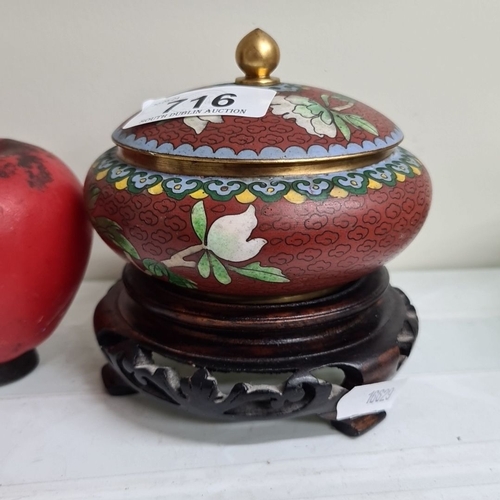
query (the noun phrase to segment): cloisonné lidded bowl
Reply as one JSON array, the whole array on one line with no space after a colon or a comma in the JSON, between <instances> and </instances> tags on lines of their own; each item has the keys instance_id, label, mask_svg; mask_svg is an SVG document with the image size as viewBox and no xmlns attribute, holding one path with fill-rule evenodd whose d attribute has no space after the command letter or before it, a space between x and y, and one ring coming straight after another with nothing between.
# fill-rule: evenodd
<instances>
[{"instance_id":1,"label":"cloisonn\u00e9 lidded bowl","mask_svg":"<svg viewBox=\"0 0 500 500\"><path fill-rule=\"evenodd\" d=\"M411 242L425 221L431 200L431 183L425 168L415 156L398 145L404 136L390 119L358 101L331 91L303 85L283 83L271 75L279 60L279 50L273 39L259 29L243 38L237 49L237 62L246 75L233 82L144 103L143 110L119 127L112 136L116 146L98 158L90 170L85 183L87 206L93 225L105 242L139 269L171 284L234 300L277 301L317 295L360 278L388 262Z\"/></svg>"}]
</instances>

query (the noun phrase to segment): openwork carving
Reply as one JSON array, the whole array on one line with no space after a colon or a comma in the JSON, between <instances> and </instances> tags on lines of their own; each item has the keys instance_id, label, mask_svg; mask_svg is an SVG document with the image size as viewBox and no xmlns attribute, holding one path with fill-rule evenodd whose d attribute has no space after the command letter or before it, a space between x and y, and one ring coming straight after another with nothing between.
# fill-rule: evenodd
<instances>
[{"instance_id":1,"label":"openwork carving","mask_svg":"<svg viewBox=\"0 0 500 500\"><path fill-rule=\"evenodd\" d=\"M382 381L392 377L410 353L418 332L418 321L414 309L401 291L390 286L386 270L382 269L333 294L297 304L249 304L244 307L229 303L224 305L179 293L176 289L142 273L129 265L124 271L124 279L113 286L96 309L95 326L98 342L109 362L103 369L103 380L110 395L125 395L141 391L174 407L204 417L232 420L275 418L315 414L329 421L339 431L352 436L360 435L379 423L386 416L384 412L338 421L336 411L339 400L354 386ZM344 380L330 379L324 368L341 369ZM254 373L273 375L272 383L256 383ZM237 383L228 386L219 373L232 372ZM185 375L184 367L189 367L190 373Z\"/></svg>"},{"instance_id":2,"label":"openwork carving","mask_svg":"<svg viewBox=\"0 0 500 500\"><path fill-rule=\"evenodd\" d=\"M181 377L175 369L168 366L158 366L154 361L152 352L133 341L112 333L101 332L98 336L99 344L113 368L124 377L129 384L138 390L194 413L207 417L230 419L250 419L296 415L334 413L337 402L348 390L319 379L307 372L296 372L282 384L271 385L238 383L227 393L221 391L217 379L205 368L198 368L191 377Z\"/></svg>"}]
</instances>

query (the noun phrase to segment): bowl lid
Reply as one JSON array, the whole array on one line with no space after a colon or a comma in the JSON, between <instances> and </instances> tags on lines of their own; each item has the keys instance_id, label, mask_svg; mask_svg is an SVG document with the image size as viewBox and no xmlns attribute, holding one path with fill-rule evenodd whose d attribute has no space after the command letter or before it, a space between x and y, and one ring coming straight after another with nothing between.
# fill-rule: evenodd
<instances>
[{"instance_id":1,"label":"bowl lid","mask_svg":"<svg viewBox=\"0 0 500 500\"><path fill-rule=\"evenodd\" d=\"M257 29L247 35L238 45L236 59L245 76L237 79L235 83L212 86L145 103L142 110L115 130L112 137L124 159L155 169L174 171L180 166L185 173L185 160L232 165L264 165L277 162L290 164L358 158L390 150L403 140L403 135L393 122L372 108L354 99L331 91L304 85L283 83L271 75L279 60L279 47L269 35ZM150 157L146 166L143 162L144 156Z\"/></svg>"}]
</instances>

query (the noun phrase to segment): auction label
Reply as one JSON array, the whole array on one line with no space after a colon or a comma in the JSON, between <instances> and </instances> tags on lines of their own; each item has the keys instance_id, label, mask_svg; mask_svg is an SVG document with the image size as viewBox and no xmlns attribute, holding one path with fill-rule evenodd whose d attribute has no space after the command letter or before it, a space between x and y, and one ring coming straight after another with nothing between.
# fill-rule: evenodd
<instances>
[{"instance_id":1,"label":"auction label","mask_svg":"<svg viewBox=\"0 0 500 500\"><path fill-rule=\"evenodd\" d=\"M358 416L375 413L387 410L391 407L406 381L405 378L377 383L356 386L340 399L337 405L337 419L342 420Z\"/></svg>"},{"instance_id":2,"label":"auction label","mask_svg":"<svg viewBox=\"0 0 500 500\"><path fill-rule=\"evenodd\" d=\"M165 98L146 101L142 106L142 110L124 125L124 129L153 122L183 117L215 115L226 115L250 117L261 117L265 115L277 91L270 89L239 85L227 85L225 86L213 87L191 91Z\"/></svg>"}]
</instances>

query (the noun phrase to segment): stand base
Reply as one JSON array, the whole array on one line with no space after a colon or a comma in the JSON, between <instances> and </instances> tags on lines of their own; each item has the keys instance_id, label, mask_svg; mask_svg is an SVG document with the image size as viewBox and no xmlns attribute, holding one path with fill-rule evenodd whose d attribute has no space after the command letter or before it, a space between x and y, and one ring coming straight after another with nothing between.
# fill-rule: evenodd
<instances>
[{"instance_id":1,"label":"stand base","mask_svg":"<svg viewBox=\"0 0 500 500\"><path fill-rule=\"evenodd\" d=\"M33 349L10 361L4 363L0 363L0 386L14 382L24 377L33 371L37 366L39 362L39 358L37 352Z\"/></svg>"},{"instance_id":2,"label":"stand base","mask_svg":"<svg viewBox=\"0 0 500 500\"><path fill-rule=\"evenodd\" d=\"M128 264L122 278L100 302L95 312L95 328L99 344L109 362L102 371L105 387L111 395L126 395L141 391L162 400L169 405L203 417L233 420L273 418L315 414L331 422L334 428L349 436L359 436L385 419L385 412L343 420L336 420L337 402L354 386L382 381L391 378L409 354L418 332L418 322L414 309L402 292L390 286L387 271L382 269L326 297L290 304L226 304L200 299L144 274ZM343 380L333 383L315 374L328 367L340 369L344 376ZM222 371L237 374L239 381L225 390L218 380ZM253 373L272 375L278 382L257 384Z\"/></svg>"}]
</instances>

